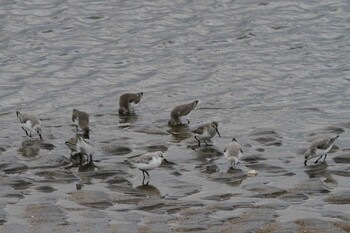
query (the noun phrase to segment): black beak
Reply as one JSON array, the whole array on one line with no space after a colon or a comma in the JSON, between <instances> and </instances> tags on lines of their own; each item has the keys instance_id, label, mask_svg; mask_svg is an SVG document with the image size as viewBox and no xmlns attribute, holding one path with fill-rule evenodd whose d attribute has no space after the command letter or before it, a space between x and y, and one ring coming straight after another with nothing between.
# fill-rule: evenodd
<instances>
[{"instance_id":1,"label":"black beak","mask_svg":"<svg viewBox=\"0 0 350 233\"><path fill-rule=\"evenodd\" d=\"M19 112L20 111L16 111L16 114L18 118Z\"/></svg>"},{"instance_id":2,"label":"black beak","mask_svg":"<svg viewBox=\"0 0 350 233\"><path fill-rule=\"evenodd\" d=\"M307 166L307 160L305 160L304 163L305 166Z\"/></svg>"},{"instance_id":3,"label":"black beak","mask_svg":"<svg viewBox=\"0 0 350 233\"><path fill-rule=\"evenodd\" d=\"M39 134L40 140L42 140L42 136L43 135Z\"/></svg>"},{"instance_id":4,"label":"black beak","mask_svg":"<svg viewBox=\"0 0 350 233\"><path fill-rule=\"evenodd\" d=\"M164 158L163 160L167 163L171 163L169 161Z\"/></svg>"},{"instance_id":5,"label":"black beak","mask_svg":"<svg viewBox=\"0 0 350 233\"><path fill-rule=\"evenodd\" d=\"M221 136L217 128L215 128L216 131L219 136L220 138Z\"/></svg>"}]
</instances>

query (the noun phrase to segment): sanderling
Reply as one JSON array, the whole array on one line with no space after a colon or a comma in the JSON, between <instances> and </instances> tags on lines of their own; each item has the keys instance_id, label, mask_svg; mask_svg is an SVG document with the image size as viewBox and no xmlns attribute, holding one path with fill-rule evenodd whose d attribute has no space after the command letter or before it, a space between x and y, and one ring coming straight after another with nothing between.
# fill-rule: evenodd
<instances>
[{"instance_id":1,"label":"sanderling","mask_svg":"<svg viewBox=\"0 0 350 233\"><path fill-rule=\"evenodd\" d=\"M76 127L77 133L79 127L83 130L84 134L84 138L89 138L89 134L90 130L89 125L89 115L86 113L82 111L76 110L78 109L73 109L72 116L72 120L74 123Z\"/></svg>"},{"instance_id":2,"label":"sanderling","mask_svg":"<svg viewBox=\"0 0 350 233\"><path fill-rule=\"evenodd\" d=\"M36 115L27 113L21 113L18 111L16 111L17 116L22 124L22 128L25 132L27 136L32 137L31 132L34 132L38 134L41 140L42 140L42 131L41 122L39 118ZM28 132L29 130L29 134Z\"/></svg>"},{"instance_id":3,"label":"sanderling","mask_svg":"<svg viewBox=\"0 0 350 233\"><path fill-rule=\"evenodd\" d=\"M241 157L243 153L243 152L240 145L234 137L231 142L225 147L224 151L224 155L228 160L230 164L230 168L232 168L237 164Z\"/></svg>"},{"instance_id":4,"label":"sanderling","mask_svg":"<svg viewBox=\"0 0 350 233\"><path fill-rule=\"evenodd\" d=\"M204 141L206 144L207 147L208 145L206 141L207 140L213 138L216 134L217 133L221 138L221 136L218 130L218 122L214 121L212 121L212 122L204 124L200 126L193 130L191 131L195 134L194 138L198 141L198 147L200 147L200 140L204 140Z\"/></svg>"},{"instance_id":5,"label":"sanderling","mask_svg":"<svg viewBox=\"0 0 350 233\"><path fill-rule=\"evenodd\" d=\"M321 139L317 139L312 142L310 146L304 154L305 158L304 165L307 166L307 161L313 158L320 156L315 162L315 165L323 156L324 155L325 156L323 161L325 161L327 154L331 149L335 141L339 136L338 134L337 136L328 138Z\"/></svg>"},{"instance_id":6,"label":"sanderling","mask_svg":"<svg viewBox=\"0 0 350 233\"><path fill-rule=\"evenodd\" d=\"M143 92L139 92L141 93L127 93L120 96L119 103L119 109L118 111L119 115L128 115L134 112L134 105L138 104L140 101L143 95Z\"/></svg>"},{"instance_id":7,"label":"sanderling","mask_svg":"<svg viewBox=\"0 0 350 233\"><path fill-rule=\"evenodd\" d=\"M163 152L159 151L155 151L157 152L147 153L142 155L134 159L132 162L138 169L142 171L143 175L143 179L142 183L144 184L145 176L145 172L149 178L149 175L148 171L151 170L152 170L160 166L162 161L168 162L164 157L164 156Z\"/></svg>"},{"instance_id":8,"label":"sanderling","mask_svg":"<svg viewBox=\"0 0 350 233\"><path fill-rule=\"evenodd\" d=\"M74 151L76 154L77 148L77 137L73 137L71 138L64 143L67 145L67 146L71 151L70 155L72 156Z\"/></svg>"},{"instance_id":9,"label":"sanderling","mask_svg":"<svg viewBox=\"0 0 350 233\"><path fill-rule=\"evenodd\" d=\"M192 110L197 106L198 102L198 100L196 100L190 103L181 105L174 108L171 112L171 118L168 122L168 125L173 126L182 124L181 119L182 117L187 116L186 120L187 120L188 123L190 123L189 118L189 116Z\"/></svg>"},{"instance_id":10,"label":"sanderling","mask_svg":"<svg viewBox=\"0 0 350 233\"><path fill-rule=\"evenodd\" d=\"M92 160L92 156L94 153L95 152L94 149L88 140L83 138L79 135L77 135L76 152L78 155L80 152L80 162L82 165L82 156L86 155L88 157L90 165L93 161Z\"/></svg>"}]
</instances>

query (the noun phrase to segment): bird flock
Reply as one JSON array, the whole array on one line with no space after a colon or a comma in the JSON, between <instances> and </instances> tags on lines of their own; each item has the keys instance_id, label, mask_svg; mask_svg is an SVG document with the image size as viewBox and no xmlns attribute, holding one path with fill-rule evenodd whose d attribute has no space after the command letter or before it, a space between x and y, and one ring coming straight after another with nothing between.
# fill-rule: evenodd
<instances>
[{"instance_id":1,"label":"bird flock","mask_svg":"<svg viewBox=\"0 0 350 233\"><path fill-rule=\"evenodd\" d=\"M84 112L73 108L72 116L72 120L76 128L76 135L65 142L67 146L71 151L70 156L79 155L79 165L81 166L85 160L89 164L93 164L93 155L95 151L89 140L90 138L89 115ZM325 161L328 153L331 149L339 135L334 137L324 138L314 140L304 154L304 165L307 166L307 161L319 157L314 163L316 164L324 155L323 161ZM168 162L164 157L164 153L159 151L144 154L132 159L131 163L143 173L143 185L146 178L145 173L149 178L149 171L159 167L163 161ZM189 116L198 104L198 99L193 102L177 106L171 111L168 123L170 127L181 125L190 124ZM32 133L37 134L42 141L42 128L40 119L35 114L27 113L22 113L16 110L16 114L21 124L23 129L28 137L32 138ZM198 126L191 130L200 148L202 140L206 146L210 146L207 141L214 137L217 133L220 138L221 136L218 129L218 121L212 121ZM127 93L120 96L118 114L122 116L135 114L134 108L141 100L143 96L143 92L138 93ZM223 152L224 156L229 161L229 168L235 168L244 153L240 145L234 137L231 142L227 144ZM186 121L184 122L184 117Z\"/></svg>"}]
</instances>

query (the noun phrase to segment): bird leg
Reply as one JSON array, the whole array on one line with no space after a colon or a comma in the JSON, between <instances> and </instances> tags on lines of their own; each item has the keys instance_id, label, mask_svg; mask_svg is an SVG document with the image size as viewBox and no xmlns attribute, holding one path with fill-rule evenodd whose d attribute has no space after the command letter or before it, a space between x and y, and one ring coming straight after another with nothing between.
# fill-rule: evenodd
<instances>
[{"instance_id":1,"label":"bird leg","mask_svg":"<svg viewBox=\"0 0 350 233\"><path fill-rule=\"evenodd\" d=\"M146 185L145 182L144 183L146 176L145 178L145 174L146 172L147 176L149 176L148 172L144 170L142 170L143 174L142 186L143 184L144 186L149 184L149 181L147 181Z\"/></svg>"},{"instance_id":2,"label":"bird leg","mask_svg":"<svg viewBox=\"0 0 350 233\"><path fill-rule=\"evenodd\" d=\"M89 158L89 164L93 164L92 155L90 155Z\"/></svg>"},{"instance_id":3,"label":"bird leg","mask_svg":"<svg viewBox=\"0 0 350 233\"><path fill-rule=\"evenodd\" d=\"M315 162L315 165L323 156L322 154Z\"/></svg>"},{"instance_id":4,"label":"bird leg","mask_svg":"<svg viewBox=\"0 0 350 233\"><path fill-rule=\"evenodd\" d=\"M325 161L327 156L327 155L326 153L323 161Z\"/></svg>"},{"instance_id":5,"label":"bird leg","mask_svg":"<svg viewBox=\"0 0 350 233\"><path fill-rule=\"evenodd\" d=\"M30 136L27 131L26 131L24 127L21 128L25 131L25 132L27 136Z\"/></svg>"},{"instance_id":6,"label":"bird leg","mask_svg":"<svg viewBox=\"0 0 350 233\"><path fill-rule=\"evenodd\" d=\"M83 162L83 157L82 153L78 153L80 158L80 164L78 165L82 166Z\"/></svg>"},{"instance_id":7,"label":"bird leg","mask_svg":"<svg viewBox=\"0 0 350 233\"><path fill-rule=\"evenodd\" d=\"M150 176L148 172L147 171L143 171L147 174L148 178Z\"/></svg>"},{"instance_id":8,"label":"bird leg","mask_svg":"<svg viewBox=\"0 0 350 233\"><path fill-rule=\"evenodd\" d=\"M200 147L200 140L196 137L198 136L194 136L194 137L198 142L198 147Z\"/></svg>"},{"instance_id":9,"label":"bird leg","mask_svg":"<svg viewBox=\"0 0 350 233\"><path fill-rule=\"evenodd\" d=\"M209 144L208 144L204 138L204 142L206 143L206 146L213 146Z\"/></svg>"}]
</instances>

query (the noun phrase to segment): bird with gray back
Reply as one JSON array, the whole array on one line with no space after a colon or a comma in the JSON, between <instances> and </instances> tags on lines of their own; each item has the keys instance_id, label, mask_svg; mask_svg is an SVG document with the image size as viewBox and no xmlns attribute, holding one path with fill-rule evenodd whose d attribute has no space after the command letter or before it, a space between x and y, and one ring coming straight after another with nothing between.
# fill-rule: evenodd
<instances>
[{"instance_id":1,"label":"bird with gray back","mask_svg":"<svg viewBox=\"0 0 350 233\"><path fill-rule=\"evenodd\" d=\"M41 122L39 118L36 115L28 113L21 113L18 111L16 111L16 114L22 125L22 129L25 131L26 135L32 138L31 132L36 133L39 135L39 136L42 141L42 131Z\"/></svg>"},{"instance_id":2,"label":"bird with gray back","mask_svg":"<svg viewBox=\"0 0 350 233\"><path fill-rule=\"evenodd\" d=\"M118 111L119 115L123 116L132 114L133 112L134 114L134 108L140 101L143 95L143 92L139 92L141 93L127 93L120 96L119 101L119 109Z\"/></svg>"},{"instance_id":3,"label":"bird with gray back","mask_svg":"<svg viewBox=\"0 0 350 233\"><path fill-rule=\"evenodd\" d=\"M231 142L225 147L224 151L224 155L228 160L230 164L230 168L233 168L239 161L243 153L243 152L240 145L234 137Z\"/></svg>"},{"instance_id":4,"label":"bird with gray back","mask_svg":"<svg viewBox=\"0 0 350 233\"><path fill-rule=\"evenodd\" d=\"M197 106L198 102L198 100L196 100L192 102L187 104L180 105L174 108L171 112L171 118L168 122L168 125L171 126L180 125L182 124L181 119L182 118L186 116L188 117L186 119L189 125L190 122L189 117L193 109Z\"/></svg>"},{"instance_id":5,"label":"bird with gray back","mask_svg":"<svg viewBox=\"0 0 350 233\"><path fill-rule=\"evenodd\" d=\"M165 158L163 152L159 151L155 151L157 152L152 152L141 155L131 161L138 169L142 171L143 175L143 179L142 183L144 184L145 177L145 173L149 178L149 174L148 171L157 168L161 165L162 161L169 163Z\"/></svg>"},{"instance_id":6,"label":"bird with gray back","mask_svg":"<svg viewBox=\"0 0 350 233\"><path fill-rule=\"evenodd\" d=\"M193 130L191 132L195 134L194 138L198 141L198 147L200 147L200 140L203 140L206 144L207 147L208 145L206 141L212 138L217 134L218 134L220 138L221 136L218 130L218 122L214 121L212 121L212 122L204 124L203 124L199 126Z\"/></svg>"},{"instance_id":7,"label":"bird with gray back","mask_svg":"<svg viewBox=\"0 0 350 233\"><path fill-rule=\"evenodd\" d=\"M338 134L337 136L328 138L318 139L314 140L311 144L307 150L304 154L305 159L304 161L304 165L307 166L307 161L311 159L319 156L319 158L314 162L315 164L324 156L323 162L324 160L325 162L328 153L331 149L336 140L339 136Z\"/></svg>"},{"instance_id":8,"label":"bird with gray back","mask_svg":"<svg viewBox=\"0 0 350 233\"><path fill-rule=\"evenodd\" d=\"M73 109L72 116L72 120L74 123L76 127L76 131L78 132L79 127L83 132L84 133L83 136L84 138L88 138L89 139L90 128L89 127L89 116L86 112L80 111L76 109Z\"/></svg>"}]
</instances>

